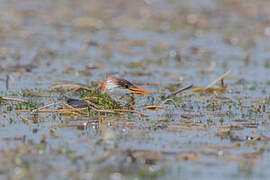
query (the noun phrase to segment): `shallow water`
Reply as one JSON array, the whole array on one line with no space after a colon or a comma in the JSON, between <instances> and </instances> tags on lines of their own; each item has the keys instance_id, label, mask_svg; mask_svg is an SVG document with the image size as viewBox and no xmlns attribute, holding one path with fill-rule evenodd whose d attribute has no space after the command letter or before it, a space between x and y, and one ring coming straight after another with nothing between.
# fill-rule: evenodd
<instances>
[{"instance_id":1,"label":"shallow water","mask_svg":"<svg viewBox=\"0 0 270 180\"><path fill-rule=\"evenodd\" d=\"M95 86L109 75L124 77L139 86L153 92L153 96L136 96L136 110L149 116L143 118L136 114L108 115L102 117L102 124L96 114L85 117L72 117L55 113L38 114L35 118L32 113L19 113L15 111L16 102L1 103L0 140L0 169L1 178L27 179L31 177L38 179L128 179L218 179L267 179L269 173L265 167L269 167L269 80L268 76L270 67L269 40L269 3L265 1L222 1L218 0L166 1L129 1L117 0L110 4L106 1L86 1L82 0L72 1L38 1L28 0L14 1L0 0L0 30L1 96L18 98L40 103L38 107L71 97L76 97L71 91L64 94L46 91L53 85L78 83ZM192 84L196 87L205 87L230 69L231 71L225 79L226 91L201 94L190 90L173 97L177 107L171 102L166 103L163 108L154 111L145 109L146 105L158 105L161 97L186 85ZM28 90L52 96L50 97L27 97L22 94ZM50 107L57 110L59 105ZM81 125L88 122L87 126Z\"/></svg>"}]
</instances>

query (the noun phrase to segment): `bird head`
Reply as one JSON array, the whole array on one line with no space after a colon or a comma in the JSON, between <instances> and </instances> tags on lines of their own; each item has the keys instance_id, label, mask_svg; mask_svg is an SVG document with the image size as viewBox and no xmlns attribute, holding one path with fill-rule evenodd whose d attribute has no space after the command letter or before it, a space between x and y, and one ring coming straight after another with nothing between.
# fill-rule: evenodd
<instances>
[{"instance_id":1,"label":"bird head","mask_svg":"<svg viewBox=\"0 0 270 180\"><path fill-rule=\"evenodd\" d=\"M112 76L110 76L102 83L100 88L101 92L102 93L106 93L110 95L122 95L131 93L134 94L143 94L148 95L153 94L149 91L147 91L143 89L138 88L130 82L124 79Z\"/></svg>"}]
</instances>

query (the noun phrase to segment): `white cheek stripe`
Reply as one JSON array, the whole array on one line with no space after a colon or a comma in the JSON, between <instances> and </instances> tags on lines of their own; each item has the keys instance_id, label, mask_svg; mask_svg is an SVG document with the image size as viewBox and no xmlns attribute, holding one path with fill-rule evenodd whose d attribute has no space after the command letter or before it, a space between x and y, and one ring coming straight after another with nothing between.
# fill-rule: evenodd
<instances>
[{"instance_id":1,"label":"white cheek stripe","mask_svg":"<svg viewBox=\"0 0 270 180\"><path fill-rule=\"evenodd\" d=\"M118 86L113 82L110 80L108 80L106 84L106 90L111 91Z\"/></svg>"}]
</instances>

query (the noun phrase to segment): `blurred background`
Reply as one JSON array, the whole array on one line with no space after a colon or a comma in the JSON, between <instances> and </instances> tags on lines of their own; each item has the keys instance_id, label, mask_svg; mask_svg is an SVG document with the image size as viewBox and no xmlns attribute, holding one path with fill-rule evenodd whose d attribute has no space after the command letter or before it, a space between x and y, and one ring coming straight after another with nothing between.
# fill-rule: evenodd
<instances>
[{"instance_id":1,"label":"blurred background","mask_svg":"<svg viewBox=\"0 0 270 180\"><path fill-rule=\"evenodd\" d=\"M0 45L1 77L8 72L14 82L12 88L33 87L38 82L46 87L54 81L66 79L88 84L93 81L102 80L109 74L124 76L131 79L135 79L140 83L158 84L175 83L180 81L196 83L200 81L200 85L206 85L209 81L208 75L220 74L231 68L237 77L243 75L259 82L265 82L265 75L269 67L269 43L268 39L270 34L268 2L261 0L255 2L251 0L204 0L180 1L168 0L164 1L154 0L137 0L133 1L115 0L111 2L101 0L97 1L76 0L72 1L62 0L53 1L9 0L1 0L0 7Z\"/></svg>"},{"instance_id":2,"label":"blurred background","mask_svg":"<svg viewBox=\"0 0 270 180\"><path fill-rule=\"evenodd\" d=\"M102 124L97 123L85 128L86 124L98 117L78 118L51 113L38 117L38 121L32 119L32 114L19 114L11 109L16 105L1 106L0 137L0 177L8 179L57 179L173 179L195 179L269 179L269 148L268 141L270 140L269 109L270 32L270 1L264 0L111 0L0 0L0 88L1 96L22 98L33 102L32 109L56 102L68 94L51 94L46 89L55 85L80 83L94 88L109 75L124 77L140 87L153 92L153 97L136 97L137 103L135 109L148 115L146 119L133 114L104 117ZM164 103L162 108L152 111L144 107L148 105L156 105L162 95L166 95L182 87L192 84L196 87L206 87L225 72L229 75L224 80L226 91L203 94L189 91L179 95L173 99L177 105Z\"/></svg>"}]
</instances>

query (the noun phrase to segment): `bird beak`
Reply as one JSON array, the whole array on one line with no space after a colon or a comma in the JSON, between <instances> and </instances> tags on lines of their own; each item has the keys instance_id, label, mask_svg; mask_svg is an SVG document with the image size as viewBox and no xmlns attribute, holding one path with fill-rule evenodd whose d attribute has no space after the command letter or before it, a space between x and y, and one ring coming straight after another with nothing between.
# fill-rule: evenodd
<instances>
[{"instance_id":1,"label":"bird beak","mask_svg":"<svg viewBox=\"0 0 270 180\"><path fill-rule=\"evenodd\" d=\"M148 95L152 94L152 92L141 89L135 88L128 88L130 89L132 93L137 94L144 94Z\"/></svg>"}]
</instances>

